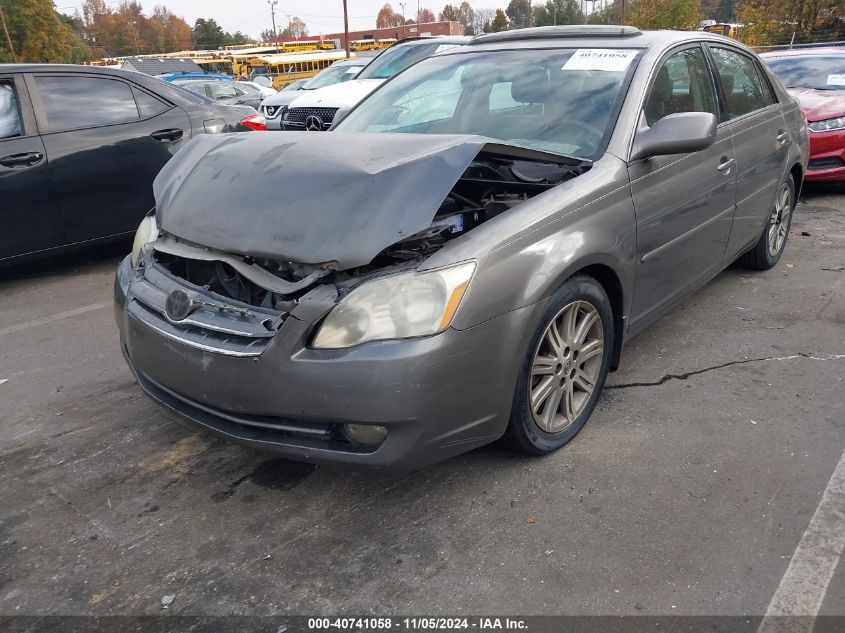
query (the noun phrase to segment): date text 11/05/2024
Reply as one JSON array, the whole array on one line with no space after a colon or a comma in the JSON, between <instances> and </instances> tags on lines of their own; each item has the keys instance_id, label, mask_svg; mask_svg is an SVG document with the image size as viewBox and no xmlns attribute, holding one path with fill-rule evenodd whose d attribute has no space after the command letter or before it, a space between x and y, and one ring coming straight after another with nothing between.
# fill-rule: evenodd
<instances>
[{"instance_id":1,"label":"date text 11/05/2024","mask_svg":"<svg viewBox=\"0 0 845 633\"><path fill-rule=\"evenodd\" d=\"M365 618L308 618L308 630L387 630L394 629L417 630L445 630L450 629L467 630L471 629L484 630L524 630L528 628L525 621L521 619L493 617L483 617L471 618L459 617L455 618L441 617L410 617L402 618L380 617L369 617Z\"/></svg>"}]
</instances>

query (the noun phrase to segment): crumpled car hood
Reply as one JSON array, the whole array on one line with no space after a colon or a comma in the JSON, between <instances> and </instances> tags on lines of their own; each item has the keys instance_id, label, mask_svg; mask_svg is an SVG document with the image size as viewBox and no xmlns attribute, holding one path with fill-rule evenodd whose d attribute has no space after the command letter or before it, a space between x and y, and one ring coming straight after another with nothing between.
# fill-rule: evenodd
<instances>
[{"instance_id":1,"label":"crumpled car hood","mask_svg":"<svg viewBox=\"0 0 845 633\"><path fill-rule=\"evenodd\" d=\"M447 194L489 139L471 135L300 133L245 133L196 136L166 164L153 183L159 224L164 231L197 244L246 256L311 264L335 261L339 270L364 265L389 246L428 227Z\"/></svg>"}]
</instances>

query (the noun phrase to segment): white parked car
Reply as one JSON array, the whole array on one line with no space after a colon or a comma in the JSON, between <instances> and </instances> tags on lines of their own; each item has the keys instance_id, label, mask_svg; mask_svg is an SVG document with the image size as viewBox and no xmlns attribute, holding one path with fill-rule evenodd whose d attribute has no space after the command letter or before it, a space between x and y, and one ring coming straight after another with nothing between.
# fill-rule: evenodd
<instances>
[{"instance_id":1,"label":"white parked car","mask_svg":"<svg viewBox=\"0 0 845 633\"><path fill-rule=\"evenodd\" d=\"M297 97L290 103L281 115L281 129L291 131L323 131L329 129L339 108L350 109L361 101L385 81L419 61L443 50L466 44L472 38L468 37L445 37L438 37L407 40L398 43L386 50L368 64L355 79L305 93L296 93Z\"/></svg>"},{"instance_id":2,"label":"white parked car","mask_svg":"<svg viewBox=\"0 0 845 633\"><path fill-rule=\"evenodd\" d=\"M338 61L321 71L316 75L306 80L296 90L288 90L284 89L264 100L261 105L260 112L266 118L268 130L281 130L282 115L287 106L298 97L306 93L302 91L313 91L353 80L358 74L372 59L366 58L351 58Z\"/></svg>"},{"instance_id":3,"label":"white parked car","mask_svg":"<svg viewBox=\"0 0 845 633\"><path fill-rule=\"evenodd\" d=\"M239 85L245 85L252 88L260 93L262 100L277 94L277 91L271 87L266 86L256 82L250 81L242 81L238 80L237 83Z\"/></svg>"}]
</instances>

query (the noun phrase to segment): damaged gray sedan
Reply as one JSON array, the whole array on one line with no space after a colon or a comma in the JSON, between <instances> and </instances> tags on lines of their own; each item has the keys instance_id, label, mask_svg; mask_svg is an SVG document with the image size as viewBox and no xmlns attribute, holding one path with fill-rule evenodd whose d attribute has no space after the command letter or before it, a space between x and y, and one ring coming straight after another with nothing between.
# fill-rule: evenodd
<instances>
[{"instance_id":1,"label":"damaged gray sedan","mask_svg":"<svg viewBox=\"0 0 845 633\"><path fill-rule=\"evenodd\" d=\"M121 263L115 282L116 314L124 354L145 393L194 425L231 440L301 460L411 468L447 458L506 436L512 445L533 455L554 451L572 439L590 417L609 371L616 369L624 342L735 260L758 270L773 267L781 256L807 159L806 127L797 104L748 48L705 33L641 32L628 27L550 27L487 35L418 63L383 86L343 118L330 134L201 136L193 140L167 164L155 182L156 209L141 223L131 255Z\"/></svg>"}]
</instances>

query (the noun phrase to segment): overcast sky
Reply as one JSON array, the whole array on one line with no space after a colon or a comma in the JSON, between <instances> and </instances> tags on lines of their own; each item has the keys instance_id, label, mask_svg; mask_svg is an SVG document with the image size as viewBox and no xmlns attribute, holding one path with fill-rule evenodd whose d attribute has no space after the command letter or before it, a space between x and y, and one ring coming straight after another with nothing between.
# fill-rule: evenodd
<instances>
[{"instance_id":1,"label":"overcast sky","mask_svg":"<svg viewBox=\"0 0 845 633\"><path fill-rule=\"evenodd\" d=\"M250 36L257 37L262 30L271 28L270 8L265 0L140 0L146 12L150 13L156 4L164 5L191 24L199 17L213 18L227 31L233 32L239 30ZM331 33L343 30L343 17L342 0L279 0L276 10L276 24L280 31L287 22L288 14L299 17L308 24L310 34ZM377 13L386 0L348 0L349 24L351 30L373 28ZM55 0L56 7L60 12L72 14L82 4L82 0ZM470 0L471 6L481 8L505 8L508 0ZM430 8L437 15L447 0L437 0L437 2L421 2L421 8ZM414 17L417 9L416 0L406 0L405 15L409 18ZM110 7L116 7L121 0L105 0ZM390 2L396 12L402 13L398 2Z\"/></svg>"}]
</instances>

